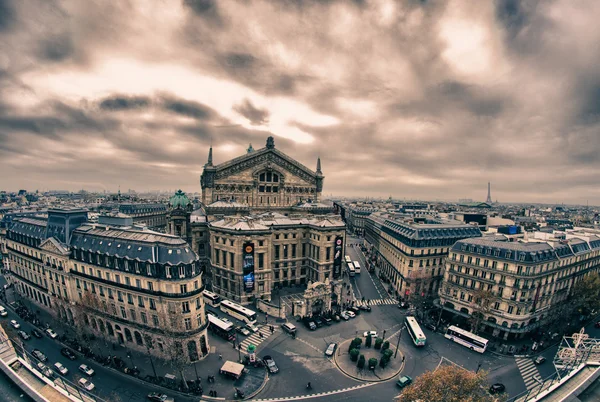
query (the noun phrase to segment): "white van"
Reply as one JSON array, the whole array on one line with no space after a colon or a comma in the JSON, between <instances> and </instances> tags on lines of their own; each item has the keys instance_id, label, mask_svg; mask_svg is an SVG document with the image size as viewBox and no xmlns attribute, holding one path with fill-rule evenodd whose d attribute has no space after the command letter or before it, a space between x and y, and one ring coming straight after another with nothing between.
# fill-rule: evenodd
<instances>
[{"instance_id":1,"label":"white van","mask_svg":"<svg viewBox=\"0 0 600 402\"><path fill-rule=\"evenodd\" d=\"M296 328L293 324L289 323L285 323L281 325L284 331L290 334L292 334L296 332Z\"/></svg>"},{"instance_id":2,"label":"white van","mask_svg":"<svg viewBox=\"0 0 600 402\"><path fill-rule=\"evenodd\" d=\"M4 317L8 314L6 310L3 306L0 306L0 316Z\"/></svg>"}]
</instances>

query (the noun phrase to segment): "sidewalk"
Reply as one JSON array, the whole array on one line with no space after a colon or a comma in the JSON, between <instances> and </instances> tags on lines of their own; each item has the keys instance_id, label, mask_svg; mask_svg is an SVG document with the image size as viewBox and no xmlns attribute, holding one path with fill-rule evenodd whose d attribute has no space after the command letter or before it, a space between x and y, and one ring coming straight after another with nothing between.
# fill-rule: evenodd
<instances>
[{"instance_id":1,"label":"sidewalk","mask_svg":"<svg viewBox=\"0 0 600 402\"><path fill-rule=\"evenodd\" d=\"M240 389L247 397L260 390L266 378L267 374L264 368L247 366L248 372L236 381L224 377L219 374L219 370L226 361L238 362L240 356L244 358L244 353L234 349L232 344L209 333L210 352L203 360L190 364L182 371L190 389L200 386L203 390L204 397L209 396L211 390L216 391L218 397L233 398L236 388ZM113 363L103 364L91 359L88 360L126 376L123 370L137 368L140 372L133 377L176 391L184 391L181 375L171 363L156 357L151 357L145 353L130 349L125 346L99 338L87 340L86 345L94 354L106 357L109 354L116 357L113 361L120 361L124 365L118 368ZM42 325L47 324L59 334L59 339L63 339L63 336L72 337L72 332L66 324L55 319L41 308L35 316L41 321ZM7 301L10 302L16 299L10 288L7 292ZM169 381L164 378L169 374L174 376L175 380ZM214 376L214 383L208 383L207 376ZM72 349L70 345L64 345Z\"/></svg>"}]
</instances>

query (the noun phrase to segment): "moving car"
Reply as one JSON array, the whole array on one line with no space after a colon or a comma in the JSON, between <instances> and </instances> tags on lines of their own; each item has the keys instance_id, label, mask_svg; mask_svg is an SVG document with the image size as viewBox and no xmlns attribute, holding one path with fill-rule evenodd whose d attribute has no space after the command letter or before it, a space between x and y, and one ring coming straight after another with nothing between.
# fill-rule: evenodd
<instances>
[{"instance_id":1,"label":"moving car","mask_svg":"<svg viewBox=\"0 0 600 402\"><path fill-rule=\"evenodd\" d=\"M505 387L503 384L499 383L496 383L489 387L489 393L492 394L501 393L505 391Z\"/></svg>"},{"instance_id":2,"label":"moving car","mask_svg":"<svg viewBox=\"0 0 600 402\"><path fill-rule=\"evenodd\" d=\"M45 376L50 378L53 377L53 371L48 368L47 366L40 362L41 363L37 363L37 367L41 373Z\"/></svg>"},{"instance_id":3,"label":"moving car","mask_svg":"<svg viewBox=\"0 0 600 402\"><path fill-rule=\"evenodd\" d=\"M248 323L244 326L248 329L255 333L259 331L258 327L257 327L254 325L250 323Z\"/></svg>"},{"instance_id":4,"label":"moving car","mask_svg":"<svg viewBox=\"0 0 600 402\"><path fill-rule=\"evenodd\" d=\"M546 360L546 358L542 356L538 356L534 359L533 360L534 364L538 365L543 364Z\"/></svg>"},{"instance_id":5,"label":"moving car","mask_svg":"<svg viewBox=\"0 0 600 402\"><path fill-rule=\"evenodd\" d=\"M59 362L55 362L54 366L59 373L64 376L65 375L67 375L69 371L66 367Z\"/></svg>"},{"instance_id":6,"label":"moving car","mask_svg":"<svg viewBox=\"0 0 600 402\"><path fill-rule=\"evenodd\" d=\"M174 398L170 397L165 394L154 392L147 394L147 398L151 401L156 402L174 402Z\"/></svg>"},{"instance_id":7,"label":"moving car","mask_svg":"<svg viewBox=\"0 0 600 402\"><path fill-rule=\"evenodd\" d=\"M236 327L236 331L241 334L247 336L251 334L249 330L246 328L239 326L240 327Z\"/></svg>"},{"instance_id":8,"label":"moving car","mask_svg":"<svg viewBox=\"0 0 600 402\"><path fill-rule=\"evenodd\" d=\"M37 349L33 349L32 354L34 357L42 362L46 362L47 361L47 357L39 350Z\"/></svg>"},{"instance_id":9,"label":"moving car","mask_svg":"<svg viewBox=\"0 0 600 402\"><path fill-rule=\"evenodd\" d=\"M58 334L54 331L51 329L49 328L45 330L45 332L46 334L53 339L56 339L58 336Z\"/></svg>"},{"instance_id":10,"label":"moving car","mask_svg":"<svg viewBox=\"0 0 600 402\"><path fill-rule=\"evenodd\" d=\"M15 320L11 320L10 323L10 324L13 328L18 329L20 328L20 324Z\"/></svg>"},{"instance_id":11,"label":"moving car","mask_svg":"<svg viewBox=\"0 0 600 402\"><path fill-rule=\"evenodd\" d=\"M34 337L38 338L38 339L43 337L43 336L37 329L33 329L32 328L31 333Z\"/></svg>"},{"instance_id":12,"label":"moving car","mask_svg":"<svg viewBox=\"0 0 600 402\"><path fill-rule=\"evenodd\" d=\"M270 373L273 374L277 373L279 370L277 366L271 356L267 355L263 357L263 361L264 363L267 367Z\"/></svg>"},{"instance_id":13,"label":"moving car","mask_svg":"<svg viewBox=\"0 0 600 402\"><path fill-rule=\"evenodd\" d=\"M404 388L412 383L412 379L410 376L404 375L406 376L402 376L397 380L396 385L400 387L400 388Z\"/></svg>"},{"instance_id":14,"label":"moving car","mask_svg":"<svg viewBox=\"0 0 600 402\"><path fill-rule=\"evenodd\" d=\"M95 373L93 369L88 366L84 364L82 364L79 366L79 370L89 376L93 376Z\"/></svg>"},{"instance_id":15,"label":"moving car","mask_svg":"<svg viewBox=\"0 0 600 402\"><path fill-rule=\"evenodd\" d=\"M61 348L61 354L71 360L76 360L76 355L72 351L67 348L63 348L62 350Z\"/></svg>"},{"instance_id":16,"label":"moving car","mask_svg":"<svg viewBox=\"0 0 600 402\"><path fill-rule=\"evenodd\" d=\"M370 306L366 305L362 305L358 307L360 308L359 309L363 311L370 312L372 311L372 308Z\"/></svg>"},{"instance_id":17,"label":"moving car","mask_svg":"<svg viewBox=\"0 0 600 402\"><path fill-rule=\"evenodd\" d=\"M24 340L28 340L31 339L31 336L24 331L20 330L21 331L18 331L19 336Z\"/></svg>"},{"instance_id":18,"label":"moving car","mask_svg":"<svg viewBox=\"0 0 600 402\"><path fill-rule=\"evenodd\" d=\"M337 347L337 345L336 343L332 343L330 344L329 344L325 352L325 355L328 356L333 356Z\"/></svg>"},{"instance_id":19,"label":"moving car","mask_svg":"<svg viewBox=\"0 0 600 402\"><path fill-rule=\"evenodd\" d=\"M378 336L378 335L377 331L373 330L369 331L365 331L364 333L364 337L368 337L366 336L371 335L372 338L377 338Z\"/></svg>"},{"instance_id":20,"label":"moving car","mask_svg":"<svg viewBox=\"0 0 600 402\"><path fill-rule=\"evenodd\" d=\"M91 382L88 380L84 378L80 378L78 382L80 386L88 391L92 391L95 387L95 385Z\"/></svg>"}]
</instances>

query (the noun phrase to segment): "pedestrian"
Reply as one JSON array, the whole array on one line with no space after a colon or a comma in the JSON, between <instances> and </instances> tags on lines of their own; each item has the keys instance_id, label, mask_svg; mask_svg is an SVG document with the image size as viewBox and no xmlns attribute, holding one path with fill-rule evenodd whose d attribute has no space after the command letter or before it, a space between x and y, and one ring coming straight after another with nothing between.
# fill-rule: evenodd
<instances>
[{"instance_id":1,"label":"pedestrian","mask_svg":"<svg viewBox=\"0 0 600 402\"><path fill-rule=\"evenodd\" d=\"M222 354L219 354L219 360L222 360Z\"/></svg>"}]
</instances>

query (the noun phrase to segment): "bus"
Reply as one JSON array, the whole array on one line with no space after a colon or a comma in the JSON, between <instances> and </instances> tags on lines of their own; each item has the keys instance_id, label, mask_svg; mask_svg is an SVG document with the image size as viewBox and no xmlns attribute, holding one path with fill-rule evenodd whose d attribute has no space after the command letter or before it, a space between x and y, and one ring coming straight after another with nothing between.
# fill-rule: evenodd
<instances>
[{"instance_id":1,"label":"bus","mask_svg":"<svg viewBox=\"0 0 600 402\"><path fill-rule=\"evenodd\" d=\"M219 336L228 341L233 341L236 337L233 323L229 322L222 321L222 320L212 315L208 314L207 315L209 323L209 329L214 333Z\"/></svg>"},{"instance_id":2,"label":"bus","mask_svg":"<svg viewBox=\"0 0 600 402\"><path fill-rule=\"evenodd\" d=\"M223 300L220 304L220 309L225 313L246 323L256 325L257 316L256 312L228 300Z\"/></svg>"},{"instance_id":3,"label":"bus","mask_svg":"<svg viewBox=\"0 0 600 402\"><path fill-rule=\"evenodd\" d=\"M214 307L218 307L220 305L221 301L221 300L220 296L214 293L207 290L205 290L201 293L203 293L203 297L206 303Z\"/></svg>"},{"instance_id":4,"label":"bus","mask_svg":"<svg viewBox=\"0 0 600 402\"><path fill-rule=\"evenodd\" d=\"M359 263L358 261L354 261L353 265L354 265L355 272L356 274L360 274L360 272L361 268Z\"/></svg>"},{"instance_id":5,"label":"bus","mask_svg":"<svg viewBox=\"0 0 600 402\"><path fill-rule=\"evenodd\" d=\"M351 263L352 261L350 256L349 255L345 255L345 262L347 263Z\"/></svg>"},{"instance_id":6,"label":"bus","mask_svg":"<svg viewBox=\"0 0 600 402\"><path fill-rule=\"evenodd\" d=\"M462 329L455 326L450 326L447 330L445 337L454 341L455 342L467 347L480 353L484 353L487 347L488 340L472 333L468 331Z\"/></svg>"},{"instance_id":7,"label":"bus","mask_svg":"<svg viewBox=\"0 0 600 402\"><path fill-rule=\"evenodd\" d=\"M411 316L407 316L405 320L407 330L415 346L420 347L425 346L426 342L426 337L423 332L415 318Z\"/></svg>"},{"instance_id":8,"label":"bus","mask_svg":"<svg viewBox=\"0 0 600 402\"><path fill-rule=\"evenodd\" d=\"M347 264L348 268L348 273L350 277L354 277L355 275L355 271L354 266L352 262L351 262Z\"/></svg>"}]
</instances>

